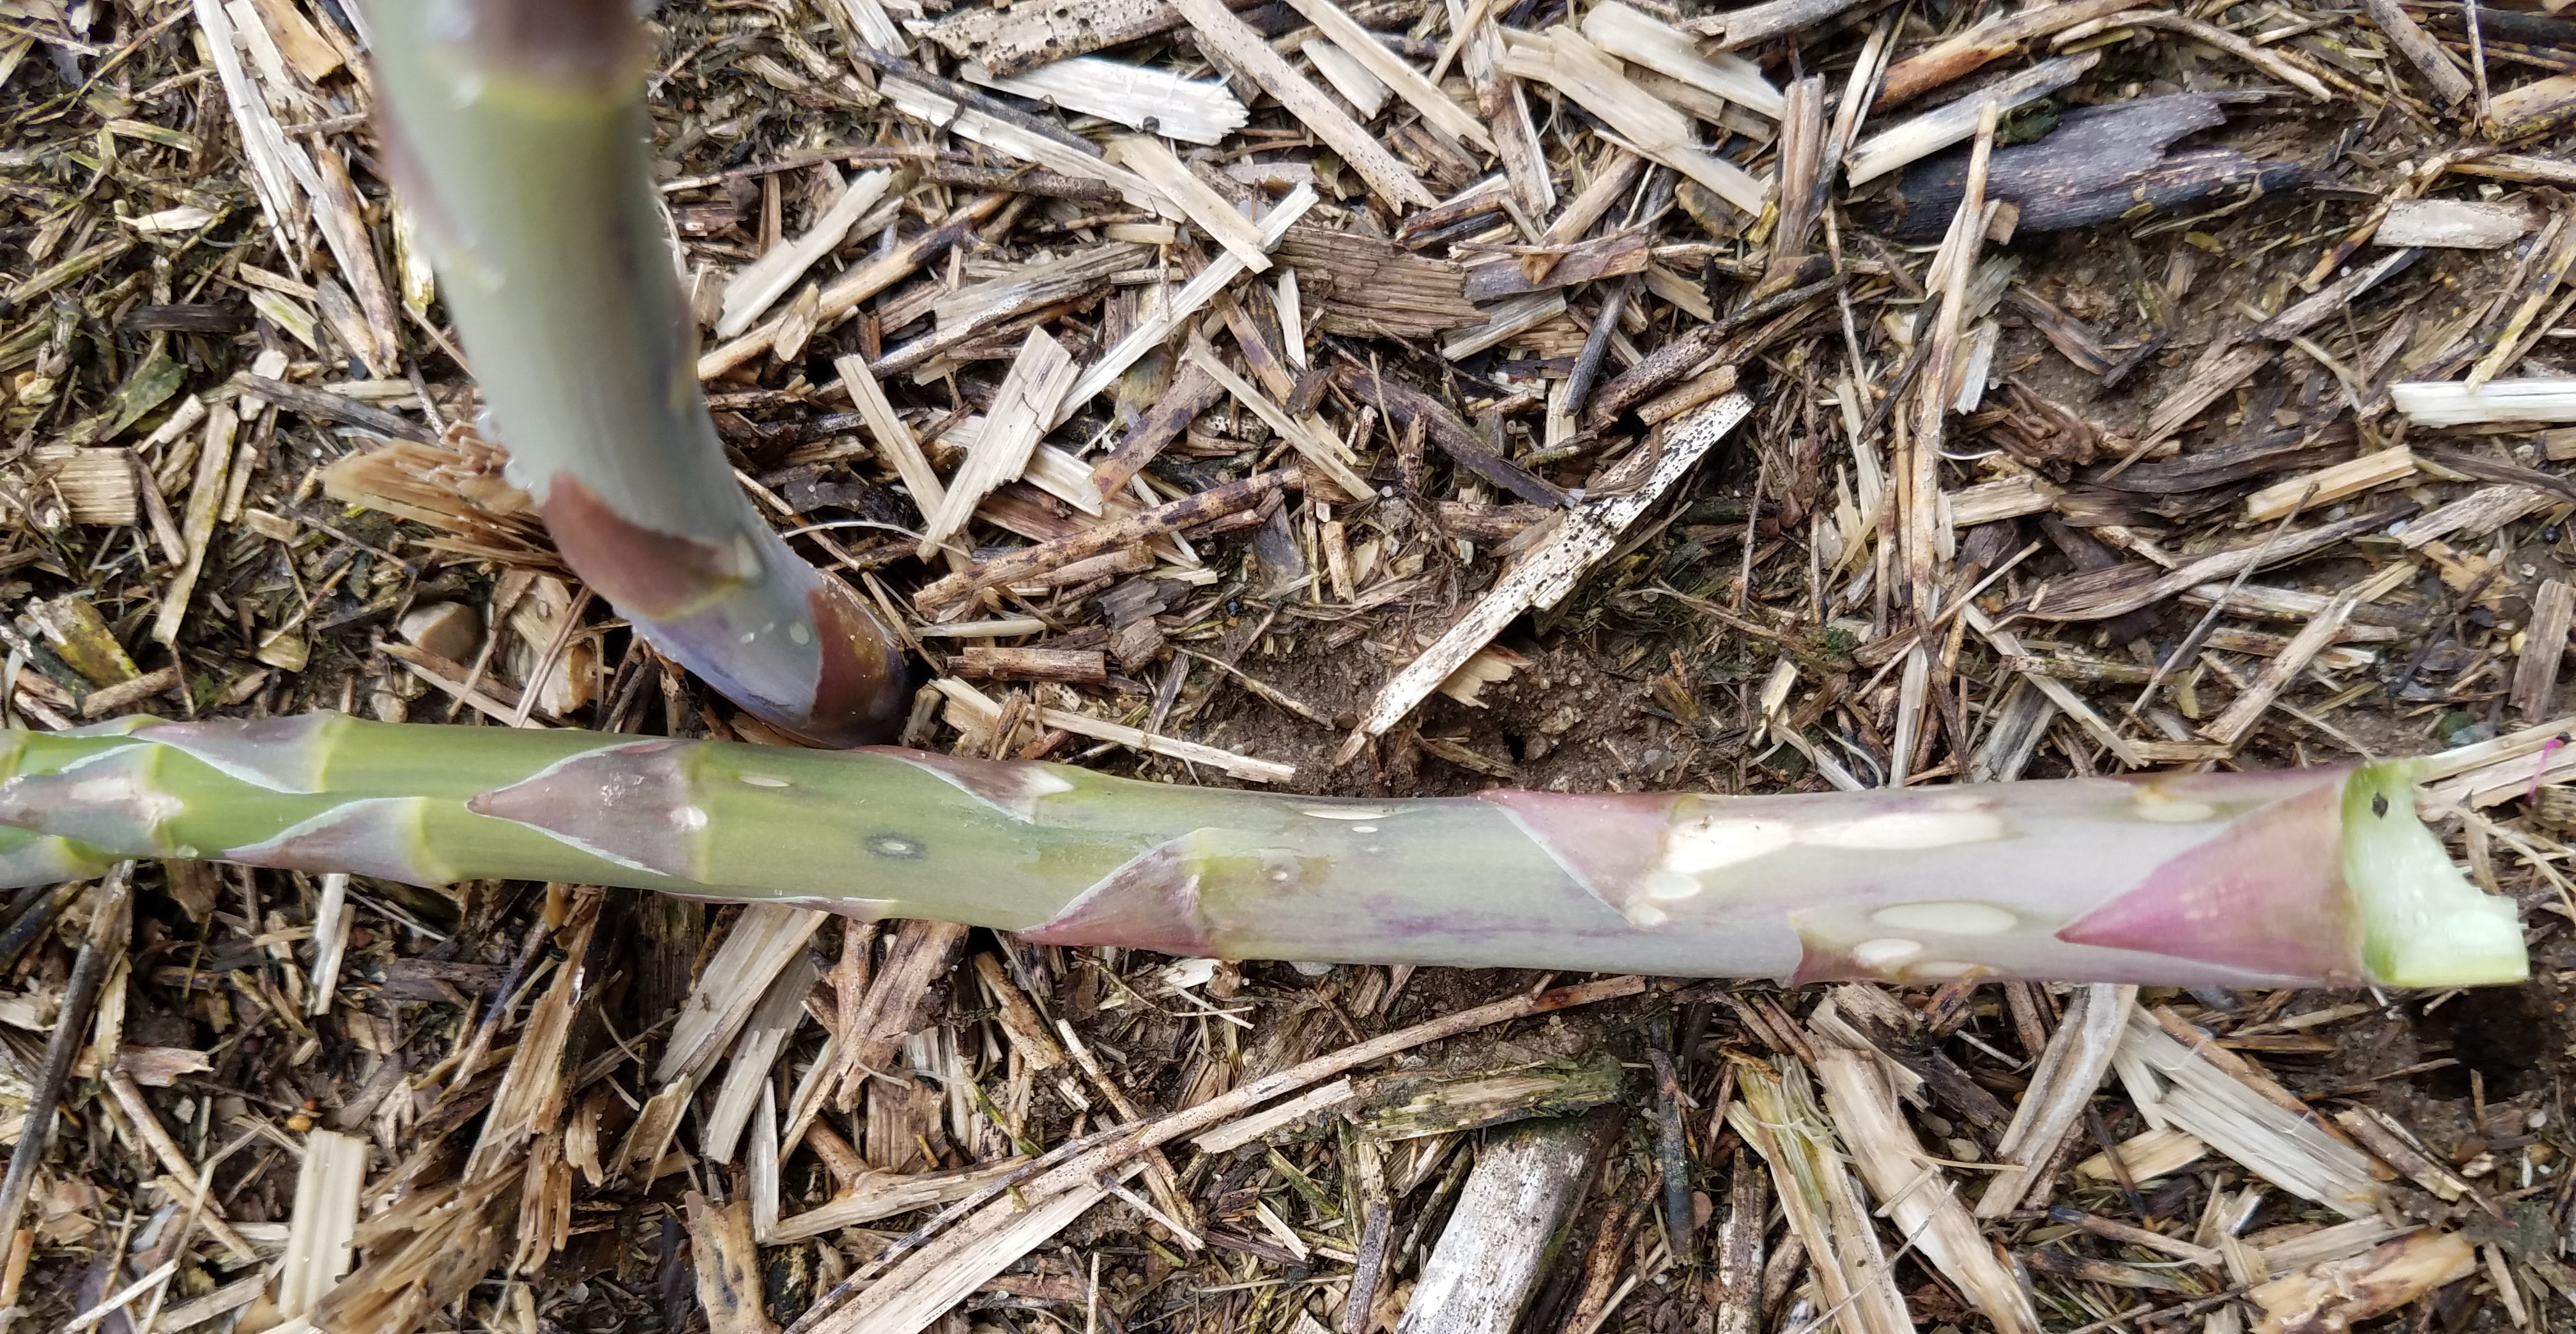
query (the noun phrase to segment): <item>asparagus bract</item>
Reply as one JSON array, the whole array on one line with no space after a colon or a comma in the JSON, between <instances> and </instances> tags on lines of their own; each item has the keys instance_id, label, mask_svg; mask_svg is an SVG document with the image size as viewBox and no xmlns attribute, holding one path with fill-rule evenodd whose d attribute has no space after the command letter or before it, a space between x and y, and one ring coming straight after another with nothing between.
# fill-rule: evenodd
<instances>
[{"instance_id":1,"label":"asparagus bract","mask_svg":"<svg viewBox=\"0 0 2576 1334\"><path fill-rule=\"evenodd\" d=\"M387 148L420 224L517 483L537 497L550 532L569 565L663 651L758 716L826 744L855 744L886 735L907 698L899 649L847 585L816 572L764 523L736 483L694 377L694 342L648 173L649 126L641 100L644 49L627 0L368 0Z\"/></svg>"},{"instance_id":2,"label":"asparagus bract","mask_svg":"<svg viewBox=\"0 0 2576 1334\"><path fill-rule=\"evenodd\" d=\"M1761 797L1489 791L1472 797L1370 801L1148 784L1055 765L971 760L888 748L835 752L588 733L388 724L318 714L245 722L122 720L69 733L0 733L0 886L41 883L121 858L204 858L433 884L477 877L613 884L723 900L781 900L868 917L925 917L1013 930L1047 943L1136 947L1183 955L1920 983L1975 976L2220 987L2514 982L2528 969L2512 901L2480 894L2417 820L2405 764Z\"/></svg>"}]
</instances>

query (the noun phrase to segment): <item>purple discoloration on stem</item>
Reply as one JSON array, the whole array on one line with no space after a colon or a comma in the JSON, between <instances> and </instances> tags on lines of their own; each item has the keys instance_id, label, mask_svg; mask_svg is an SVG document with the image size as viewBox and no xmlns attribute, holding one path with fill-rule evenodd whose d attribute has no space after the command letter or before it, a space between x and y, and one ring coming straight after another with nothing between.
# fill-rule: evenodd
<instances>
[{"instance_id":1,"label":"purple discoloration on stem","mask_svg":"<svg viewBox=\"0 0 2576 1334\"><path fill-rule=\"evenodd\" d=\"M262 842L228 849L221 856L226 860L279 869L330 869L426 887L447 885L460 877L429 853L422 828L428 801L417 797L358 799L299 823Z\"/></svg>"},{"instance_id":2,"label":"purple discoloration on stem","mask_svg":"<svg viewBox=\"0 0 2576 1334\"><path fill-rule=\"evenodd\" d=\"M549 482L542 513L567 562L609 600L637 620L656 644L731 697L765 717L823 746L846 747L881 739L898 725L907 700L901 652L875 615L842 583L804 567L791 551L763 534L757 542L747 535L734 551L645 527L626 519L572 473L557 472ZM762 577L802 581L804 625L790 627L764 650L741 641L744 627L716 605L752 580ZM810 662L810 678L756 683L736 671L778 655ZM775 571L760 570L764 558L780 564Z\"/></svg>"},{"instance_id":3,"label":"purple discoloration on stem","mask_svg":"<svg viewBox=\"0 0 2576 1334\"><path fill-rule=\"evenodd\" d=\"M2360 957L2361 931L2355 903L2341 875L2340 771L2328 782L2238 819L2219 835L2156 868L2139 884L2056 933L2061 941L2204 961L2265 974L2343 984L2365 981Z\"/></svg>"},{"instance_id":4,"label":"purple discoloration on stem","mask_svg":"<svg viewBox=\"0 0 2576 1334\"><path fill-rule=\"evenodd\" d=\"M1048 796L1073 791L1073 785L1045 768L1029 764L934 754L896 747L871 748L928 772L1017 821L1028 823L1036 821L1038 802Z\"/></svg>"},{"instance_id":5,"label":"purple discoloration on stem","mask_svg":"<svg viewBox=\"0 0 2576 1334\"><path fill-rule=\"evenodd\" d=\"M817 572L806 600L822 653L811 706L804 720L794 725L800 733L827 746L848 747L884 739L900 724L909 696L902 652L880 621L836 578Z\"/></svg>"},{"instance_id":6,"label":"purple discoloration on stem","mask_svg":"<svg viewBox=\"0 0 2576 1334\"><path fill-rule=\"evenodd\" d=\"M686 763L692 743L654 739L597 749L564 759L515 784L478 794L466 803L472 813L525 825L594 856L677 879L704 882L700 857L709 816L694 801L694 785Z\"/></svg>"},{"instance_id":7,"label":"purple discoloration on stem","mask_svg":"<svg viewBox=\"0 0 2576 1334\"><path fill-rule=\"evenodd\" d=\"M751 572L740 569L734 553L697 541L643 527L624 518L572 473L559 471L549 479L542 510L549 531L568 563L597 591L628 613L663 620L684 617L739 583Z\"/></svg>"},{"instance_id":8,"label":"purple discoloration on stem","mask_svg":"<svg viewBox=\"0 0 2576 1334\"><path fill-rule=\"evenodd\" d=\"M1664 835L1674 816L1677 798L1669 794L1576 795L1493 788L1475 795L1501 808L1528 837L1564 868L1568 876L1605 904L1635 921L1645 893L1641 886L1662 855Z\"/></svg>"},{"instance_id":9,"label":"purple discoloration on stem","mask_svg":"<svg viewBox=\"0 0 2576 1334\"><path fill-rule=\"evenodd\" d=\"M125 746L54 773L18 775L0 784L0 824L31 828L124 855L198 855L192 850L172 849L161 834L161 825L185 809L180 799L159 789L151 779L158 752L149 746Z\"/></svg>"},{"instance_id":10,"label":"purple discoloration on stem","mask_svg":"<svg viewBox=\"0 0 2576 1334\"><path fill-rule=\"evenodd\" d=\"M137 736L183 753L238 780L281 793L314 793L322 790L328 749L323 740L338 715L318 713L253 720L160 723L137 731Z\"/></svg>"},{"instance_id":11,"label":"purple discoloration on stem","mask_svg":"<svg viewBox=\"0 0 2576 1334\"><path fill-rule=\"evenodd\" d=\"M436 39L470 54L473 61L540 82L575 81L595 86L616 86L634 75L644 53L633 0L428 0L427 28Z\"/></svg>"},{"instance_id":12,"label":"purple discoloration on stem","mask_svg":"<svg viewBox=\"0 0 2576 1334\"><path fill-rule=\"evenodd\" d=\"M1058 945L1106 945L1148 949L1186 957L1207 957L1219 953L1200 901L1201 874L1192 849L1192 836L1185 836L1139 854L1078 896L1051 920L1020 933L1025 940Z\"/></svg>"}]
</instances>

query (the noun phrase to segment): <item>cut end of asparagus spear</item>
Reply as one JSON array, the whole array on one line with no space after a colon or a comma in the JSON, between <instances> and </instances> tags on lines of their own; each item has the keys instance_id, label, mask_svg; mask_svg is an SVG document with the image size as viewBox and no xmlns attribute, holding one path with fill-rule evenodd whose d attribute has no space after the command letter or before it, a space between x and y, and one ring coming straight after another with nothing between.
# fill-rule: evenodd
<instances>
[{"instance_id":1,"label":"cut end of asparagus spear","mask_svg":"<svg viewBox=\"0 0 2576 1334\"><path fill-rule=\"evenodd\" d=\"M2427 987L2512 983L2528 977L2528 959L2513 900L2483 893L2464 876L2416 814L2412 764L2403 760L2362 764L2349 777L2342 798L2344 876L2362 916L2364 964L2375 981L2394 986Z\"/></svg>"}]
</instances>

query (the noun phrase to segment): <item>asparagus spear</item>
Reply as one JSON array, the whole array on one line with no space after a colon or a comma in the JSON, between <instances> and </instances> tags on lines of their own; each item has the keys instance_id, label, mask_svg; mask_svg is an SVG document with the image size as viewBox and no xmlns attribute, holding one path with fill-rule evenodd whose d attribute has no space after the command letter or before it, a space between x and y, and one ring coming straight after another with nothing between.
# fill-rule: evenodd
<instances>
[{"instance_id":1,"label":"asparagus spear","mask_svg":"<svg viewBox=\"0 0 2576 1334\"><path fill-rule=\"evenodd\" d=\"M1043 942L1137 947L1188 955L1917 982L1988 976L2178 985L2450 985L2517 981L2528 967L2512 901L2480 894L2416 819L2406 764L1765 797L1488 791L1473 797L1370 801L1147 784L1059 766L971 760L886 748L843 753L591 733L385 724L318 714L254 721L120 720L68 733L0 733L0 826L0 873L0 887L85 873L113 858L206 858L435 884L472 877L616 884L724 900L778 899L863 916L919 916L1015 930Z\"/></svg>"},{"instance_id":2,"label":"asparagus spear","mask_svg":"<svg viewBox=\"0 0 2576 1334\"><path fill-rule=\"evenodd\" d=\"M538 497L547 525L566 561L661 650L764 719L826 744L855 744L887 734L908 699L899 648L847 585L816 572L763 522L737 484L696 385L693 340L647 169L649 130L640 95L645 52L629 0L367 0L388 156L417 215L516 482Z\"/></svg>"}]
</instances>

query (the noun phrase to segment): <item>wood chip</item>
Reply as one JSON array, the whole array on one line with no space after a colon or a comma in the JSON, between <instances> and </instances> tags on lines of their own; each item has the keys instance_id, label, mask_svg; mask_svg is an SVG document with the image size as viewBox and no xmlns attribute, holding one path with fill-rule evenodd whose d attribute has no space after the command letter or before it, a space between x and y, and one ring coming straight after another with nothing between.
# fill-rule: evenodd
<instances>
[{"instance_id":1,"label":"wood chip","mask_svg":"<svg viewBox=\"0 0 2576 1334\"><path fill-rule=\"evenodd\" d=\"M2087 74L2102 59L2098 53L2089 52L2078 55L2057 57L1997 82L1978 96L1964 99L1886 129L1850 148L1846 161L1846 181L1858 186L1974 136L1982 108L1990 103L2007 112L2061 89Z\"/></svg>"},{"instance_id":2,"label":"wood chip","mask_svg":"<svg viewBox=\"0 0 2576 1334\"><path fill-rule=\"evenodd\" d=\"M1076 381L1077 365L1054 338L1041 329L1031 331L996 394L982 432L934 510L926 516L924 538L917 550L925 558L964 526L978 503L998 485L1018 478L1026 469L1039 440L1050 426L1054 408Z\"/></svg>"},{"instance_id":3,"label":"wood chip","mask_svg":"<svg viewBox=\"0 0 2576 1334\"><path fill-rule=\"evenodd\" d=\"M138 491L131 454L126 449L44 445L31 451L32 479L61 500L63 516L76 525L131 526L139 519Z\"/></svg>"},{"instance_id":4,"label":"wood chip","mask_svg":"<svg viewBox=\"0 0 2576 1334\"><path fill-rule=\"evenodd\" d=\"M1542 40L1511 47L1503 68L1514 76L1547 82L1610 125L1636 151L1691 178L1745 214L1759 217L1767 202L1768 186L1728 161L1710 155L1697 144L1686 117L1627 78L1617 61L1570 27L1549 28Z\"/></svg>"},{"instance_id":5,"label":"wood chip","mask_svg":"<svg viewBox=\"0 0 2576 1334\"><path fill-rule=\"evenodd\" d=\"M1335 151L1399 214L1409 207L1428 206L1437 201L1412 170L1380 144L1377 138L1342 112L1323 92L1289 66L1253 29L1225 7L1221 0L1173 0L1173 7L1189 22L1213 57L1241 73L1269 93Z\"/></svg>"},{"instance_id":6,"label":"wood chip","mask_svg":"<svg viewBox=\"0 0 2576 1334\"><path fill-rule=\"evenodd\" d=\"M2568 643L2571 619L2576 619L2576 588L2561 579L2542 580L2532 599L2532 612L2512 680L2511 703L2525 718L2538 719L2552 716L2556 702L2557 678Z\"/></svg>"},{"instance_id":7,"label":"wood chip","mask_svg":"<svg viewBox=\"0 0 2576 1334\"><path fill-rule=\"evenodd\" d=\"M1423 115L1425 121L1447 134L1491 153L1496 145L1482 122L1394 53L1332 0L1287 0L1290 5L1310 21L1337 46Z\"/></svg>"},{"instance_id":8,"label":"wood chip","mask_svg":"<svg viewBox=\"0 0 2576 1334\"><path fill-rule=\"evenodd\" d=\"M1240 262L1248 272L1266 272L1271 265L1261 229L1195 176L1160 139L1148 136L1126 136L1113 141L1109 148L1110 160L1135 172L1180 209L1181 213Z\"/></svg>"},{"instance_id":9,"label":"wood chip","mask_svg":"<svg viewBox=\"0 0 2576 1334\"><path fill-rule=\"evenodd\" d=\"M2372 244L2399 247L2415 246L2478 250L2494 250L2510 244L2533 230L2535 219L2527 209L2512 205L2464 200L2411 199L2390 201L2387 213L2373 233Z\"/></svg>"},{"instance_id":10,"label":"wood chip","mask_svg":"<svg viewBox=\"0 0 2576 1334\"><path fill-rule=\"evenodd\" d=\"M1113 60L1084 56L1047 63L1015 74L995 74L970 62L958 74L970 82L1186 142L1215 146L1244 125L1249 113L1222 81L1189 79L1164 70Z\"/></svg>"},{"instance_id":11,"label":"wood chip","mask_svg":"<svg viewBox=\"0 0 2576 1334\"><path fill-rule=\"evenodd\" d=\"M1584 37L1606 53L1700 89L1776 121L1785 113L1783 94L1766 79L1756 63L1730 53L1704 54L1691 36L1616 0L1592 6L1581 23Z\"/></svg>"},{"instance_id":12,"label":"wood chip","mask_svg":"<svg viewBox=\"0 0 2576 1334\"><path fill-rule=\"evenodd\" d=\"M731 338L744 331L824 257L840 246L870 209L883 199L894 178L890 169L865 173L846 183L837 198L809 230L792 242L778 246L734 275L726 286L723 313L716 326L718 337Z\"/></svg>"}]
</instances>

